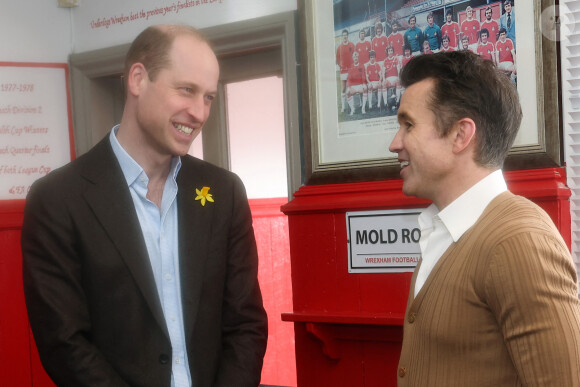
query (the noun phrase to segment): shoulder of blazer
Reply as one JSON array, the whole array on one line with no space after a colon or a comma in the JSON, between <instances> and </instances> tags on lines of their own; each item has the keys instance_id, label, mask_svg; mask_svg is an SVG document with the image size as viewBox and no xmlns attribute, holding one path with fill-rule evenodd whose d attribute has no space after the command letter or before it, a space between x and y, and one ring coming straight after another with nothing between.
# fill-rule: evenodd
<instances>
[{"instance_id":1,"label":"shoulder of blazer","mask_svg":"<svg viewBox=\"0 0 580 387\"><path fill-rule=\"evenodd\" d=\"M34 185L37 187L50 187L57 190L61 187L65 187L69 190L75 188L76 184L83 179L94 180L99 178L99 176L112 175L122 176L122 172L112 150L108 136L106 137L89 150L89 151L61 167L55 169L45 176L35 181Z\"/></svg>"}]
</instances>

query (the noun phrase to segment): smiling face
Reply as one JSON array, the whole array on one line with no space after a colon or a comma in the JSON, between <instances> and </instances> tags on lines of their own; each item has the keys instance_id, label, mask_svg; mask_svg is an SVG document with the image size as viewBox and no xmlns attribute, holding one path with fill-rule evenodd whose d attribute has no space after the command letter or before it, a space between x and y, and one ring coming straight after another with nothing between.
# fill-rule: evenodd
<instances>
[{"instance_id":1,"label":"smiling face","mask_svg":"<svg viewBox=\"0 0 580 387\"><path fill-rule=\"evenodd\" d=\"M488 34L485 32L481 32L481 42L484 44L486 44L488 40Z\"/></svg>"},{"instance_id":2,"label":"smiling face","mask_svg":"<svg viewBox=\"0 0 580 387\"><path fill-rule=\"evenodd\" d=\"M209 115L212 101L217 93L217 84L219 76L219 68L217 60L211 48L204 42L195 37L187 35L180 35L175 38L169 53L170 62L167 68L162 68L152 81L140 63L133 65L134 71L143 71L144 73L136 84L136 120L138 137L136 140L143 155L186 155L192 142L201 131Z\"/></svg>"},{"instance_id":3,"label":"smiling face","mask_svg":"<svg viewBox=\"0 0 580 387\"><path fill-rule=\"evenodd\" d=\"M400 175L403 180L403 192L407 195L430 199L437 203L449 180L453 165L451 136L441 137L436 126L435 115L428 105L428 101L434 85L433 79L426 79L408 87L402 97L398 113L398 120L400 127L389 147L390 151L398 154L398 159L401 165Z\"/></svg>"},{"instance_id":4,"label":"smiling face","mask_svg":"<svg viewBox=\"0 0 580 387\"><path fill-rule=\"evenodd\" d=\"M467 37L463 37L465 38L462 38L462 45L464 49L468 49L469 45L469 39Z\"/></svg>"}]
</instances>

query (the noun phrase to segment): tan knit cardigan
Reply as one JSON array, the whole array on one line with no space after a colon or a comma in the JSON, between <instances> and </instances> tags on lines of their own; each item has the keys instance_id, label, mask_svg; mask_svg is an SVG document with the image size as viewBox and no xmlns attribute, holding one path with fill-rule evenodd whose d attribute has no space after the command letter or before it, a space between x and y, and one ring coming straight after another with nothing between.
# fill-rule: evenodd
<instances>
[{"instance_id":1,"label":"tan knit cardigan","mask_svg":"<svg viewBox=\"0 0 580 387\"><path fill-rule=\"evenodd\" d=\"M568 250L558 231L547 214L527 199L505 192L491 202L475 225L447 250L436 265L415 300L411 289L404 326L404 336L398 372L398 386L441 387L549 386L566 387L580 386L580 319L576 271ZM414 290L416 270L410 286Z\"/></svg>"}]
</instances>

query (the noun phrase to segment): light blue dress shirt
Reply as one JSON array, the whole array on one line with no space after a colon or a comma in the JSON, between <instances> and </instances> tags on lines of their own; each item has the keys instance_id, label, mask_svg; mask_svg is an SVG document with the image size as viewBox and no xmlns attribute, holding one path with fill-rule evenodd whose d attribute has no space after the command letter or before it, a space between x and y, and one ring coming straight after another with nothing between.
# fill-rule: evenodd
<instances>
[{"instance_id":1,"label":"light blue dress shirt","mask_svg":"<svg viewBox=\"0 0 580 387\"><path fill-rule=\"evenodd\" d=\"M146 198L149 179L140 165L125 151L116 138L119 124L111 130L110 141L114 152L127 182L138 217L145 241L158 293L169 334L172 348L172 370L171 387L188 387L192 385L191 376L189 369L185 339L181 295L178 244L178 216L176 198L178 188L176 180L181 164L180 157L173 157L170 172L166 181L163 192L161 208Z\"/></svg>"}]
</instances>

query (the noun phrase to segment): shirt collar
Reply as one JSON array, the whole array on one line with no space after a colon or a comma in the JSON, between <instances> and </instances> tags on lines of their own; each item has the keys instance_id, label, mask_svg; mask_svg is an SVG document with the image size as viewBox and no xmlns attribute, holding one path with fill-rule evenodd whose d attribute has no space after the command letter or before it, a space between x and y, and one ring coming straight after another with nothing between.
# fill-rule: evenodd
<instances>
[{"instance_id":1,"label":"shirt collar","mask_svg":"<svg viewBox=\"0 0 580 387\"><path fill-rule=\"evenodd\" d=\"M496 170L481 180L470 188L441 211L433 204L423 211L419 217L419 224L422 232L433 228L434 218L438 217L447 229L454 242L457 242L466 231L474 225L490 202L501 193L508 190L501 170Z\"/></svg>"},{"instance_id":2,"label":"shirt collar","mask_svg":"<svg viewBox=\"0 0 580 387\"><path fill-rule=\"evenodd\" d=\"M120 125L115 125L112 130L109 137L113 151L119 163L128 186L131 186L140 175L144 174L144 170L126 151L119 142L116 136ZM175 182L178 173L181 167L181 158L176 156L172 158L170 170L170 174Z\"/></svg>"},{"instance_id":3,"label":"shirt collar","mask_svg":"<svg viewBox=\"0 0 580 387\"><path fill-rule=\"evenodd\" d=\"M481 180L466 191L438 214L441 220L448 230L456 243L464 233L475 224L489 203L496 197L503 192L508 190L501 170L498 169Z\"/></svg>"}]
</instances>

